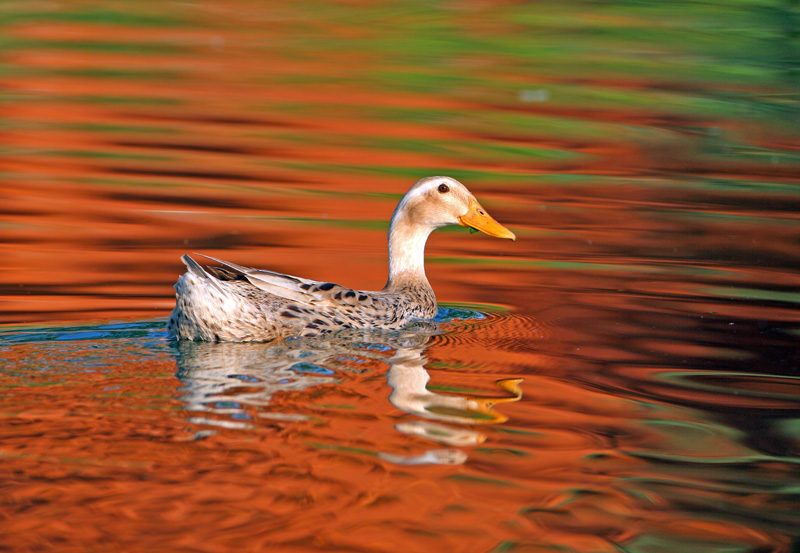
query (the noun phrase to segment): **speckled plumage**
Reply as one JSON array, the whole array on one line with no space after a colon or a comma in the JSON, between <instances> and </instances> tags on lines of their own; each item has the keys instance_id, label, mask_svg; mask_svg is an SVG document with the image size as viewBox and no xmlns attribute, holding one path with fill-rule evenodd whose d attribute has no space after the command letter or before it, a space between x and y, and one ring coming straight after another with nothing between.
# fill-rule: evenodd
<instances>
[{"instance_id":1,"label":"speckled plumage","mask_svg":"<svg viewBox=\"0 0 800 553\"><path fill-rule=\"evenodd\" d=\"M260 341L296 335L311 336L327 331L343 328L397 328L414 319L427 319L436 315L437 305L433 290L425 283L391 292L369 292L354 290L330 283L319 282L282 275L290 283L297 282L297 287L306 287L307 301L287 299L265 291L253 284L246 277L256 278L258 270L235 267L231 272L203 268L187 256L183 256L188 269L176 284L177 304L168 324L169 334L179 339L222 341ZM216 260L220 264L233 268L224 261Z\"/></svg>"},{"instance_id":2,"label":"speckled plumage","mask_svg":"<svg viewBox=\"0 0 800 553\"><path fill-rule=\"evenodd\" d=\"M270 271L250 268L212 258L220 266L204 267L185 254L182 259L188 270L176 283L176 306L168 322L168 334L172 339L215 341L264 341L297 335L308 336L344 328L401 328L413 320L433 318L437 310L435 295L424 274L424 248L427 237L434 229L450 224L469 226L495 236L514 239L514 235L491 218L462 184L448 177L428 177L417 182L404 197L393 214L389 234L389 280L382 291L355 290L333 283L316 281Z\"/></svg>"}]
</instances>

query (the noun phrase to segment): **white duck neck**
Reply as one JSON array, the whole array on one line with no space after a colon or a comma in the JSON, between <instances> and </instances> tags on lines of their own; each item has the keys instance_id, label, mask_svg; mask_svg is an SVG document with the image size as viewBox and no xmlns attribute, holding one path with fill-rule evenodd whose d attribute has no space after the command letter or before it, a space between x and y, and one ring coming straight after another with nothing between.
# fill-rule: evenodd
<instances>
[{"instance_id":1,"label":"white duck neck","mask_svg":"<svg viewBox=\"0 0 800 553\"><path fill-rule=\"evenodd\" d=\"M427 238L434 229L414 222L404 210L397 210L392 218L388 238L389 272L388 282L383 290L395 290L413 286L417 287L421 286L429 287L424 268L424 255Z\"/></svg>"}]
</instances>

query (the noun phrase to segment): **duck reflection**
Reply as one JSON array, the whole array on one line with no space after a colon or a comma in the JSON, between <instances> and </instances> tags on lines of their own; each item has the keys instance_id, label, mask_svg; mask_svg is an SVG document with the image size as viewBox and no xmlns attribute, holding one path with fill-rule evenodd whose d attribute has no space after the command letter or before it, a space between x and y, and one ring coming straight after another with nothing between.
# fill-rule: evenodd
<instances>
[{"instance_id":1,"label":"duck reflection","mask_svg":"<svg viewBox=\"0 0 800 553\"><path fill-rule=\"evenodd\" d=\"M453 425L501 424L508 418L494 410L495 403L518 401L521 397L520 379L501 380L496 383L503 395L484 397L444 394L429 390L427 386L430 376L426 370L424 353L434 336L441 333L438 323L416 323L401 331L371 330L346 330L312 338L297 338L268 343L227 343L182 341L174 343L178 368L177 376L185 384L181 398L195 415L189 419L192 423L228 428L248 428L254 426L253 407L259 418L288 419L305 419L305 415L265 409L278 392L296 392L315 387L340 383L344 374L364 372L388 366L388 383L392 390L388 400L398 409L422 419L399 423L395 427L399 432L448 446L444 449L430 449L419 455L406 456L384 453L376 454L381 458L397 464L459 464L467 460L467 454L456 448L480 444L487 437L473 428Z\"/></svg>"}]
</instances>

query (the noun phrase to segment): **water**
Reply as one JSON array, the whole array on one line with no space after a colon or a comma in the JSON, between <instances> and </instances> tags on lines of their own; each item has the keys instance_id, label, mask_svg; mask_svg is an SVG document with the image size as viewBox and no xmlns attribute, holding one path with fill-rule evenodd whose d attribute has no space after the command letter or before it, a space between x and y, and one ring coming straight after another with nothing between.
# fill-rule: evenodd
<instances>
[{"instance_id":1,"label":"water","mask_svg":"<svg viewBox=\"0 0 800 553\"><path fill-rule=\"evenodd\" d=\"M5 105L0 212L0 386L0 545L7 550L332 551L459 551L794 552L800 547L798 488L800 449L800 281L798 11L793 2L652 2L389 4L318 3L297 5L241 1L223 3L10 3L2 7ZM195 252L370 290L385 283L385 226L398 199L418 177L446 173L462 180L496 219L518 234L515 244L445 228L429 240L427 273L444 307L435 323L393 333L367 332L277 344L173 344L163 332L183 252Z\"/></svg>"}]
</instances>

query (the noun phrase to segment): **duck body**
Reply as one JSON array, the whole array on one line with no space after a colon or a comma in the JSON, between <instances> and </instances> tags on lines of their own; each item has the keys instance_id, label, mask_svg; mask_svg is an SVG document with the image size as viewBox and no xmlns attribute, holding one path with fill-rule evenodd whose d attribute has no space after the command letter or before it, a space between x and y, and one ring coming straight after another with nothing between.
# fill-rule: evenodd
<instances>
[{"instance_id":1,"label":"duck body","mask_svg":"<svg viewBox=\"0 0 800 553\"><path fill-rule=\"evenodd\" d=\"M471 227L493 236L514 239L514 234L491 218L463 185L450 177L428 177L417 182L402 199L392 217L389 233L389 276L386 286L380 291L354 290L334 283L312 280L267 270L255 269L208 257L216 266L203 266L185 254L182 259L188 270L176 282L176 304L168 323L168 334L171 339L211 341L264 341L293 336L309 336L345 328L370 328L399 329L416 320L433 318L437 311L436 297L424 273L424 248L428 235L438 227L454 224Z\"/></svg>"},{"instance_id":2,"label":"duck body","mask_svg":"<svg viewBox=\"0 0 800 553\"><path fill-rule=\"evenodd\" d=\"M179 339L214 341L263 341L292 336L311 336L324 332L345 328L400 328L410 321L433 318L438 310L434 293L427 282L397 290L374 292L355 290L336 284L305 279L277 273L242 267L220 260L211 259L225 268L204 268L187 255L183 259L188 269L175 286L177 303L168 324L169 336ZM281 296L258 287L266 277L288 290Z\"/></svg>"}]
</instances>

